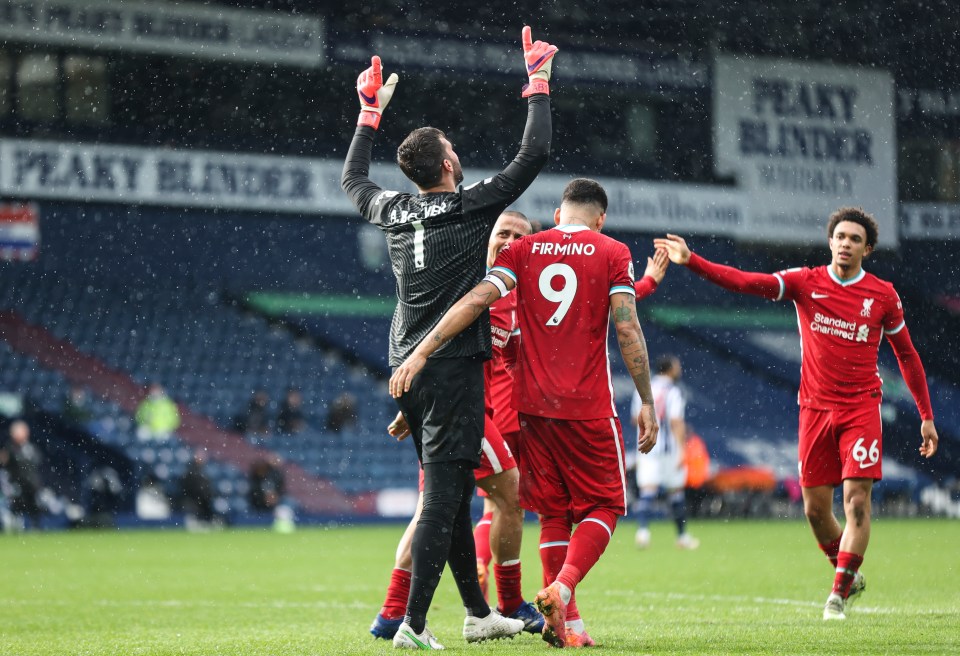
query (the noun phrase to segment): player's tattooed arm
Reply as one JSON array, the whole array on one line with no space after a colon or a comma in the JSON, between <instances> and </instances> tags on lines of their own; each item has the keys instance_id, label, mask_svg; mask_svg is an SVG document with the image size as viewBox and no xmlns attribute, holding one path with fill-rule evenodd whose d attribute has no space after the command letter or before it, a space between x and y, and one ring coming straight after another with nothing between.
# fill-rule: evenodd
<instances>
[{"instance_id":1,"label":"player's tattooed arm","mask_svg":"<svg viewBox=\"0 0 960 656\"><path fill-rule=\"evenodd\" d=\"M497 300L501 297L497 290L493 289L491 284L484 285L480 284L467 294L461 301L466 301L467 307L472 311L474 321Z\"/></svg>"},{"instance_id":2,"label":"player's tattooed arm","mask_svg":"<svg viewBox=\"0 0 960 656\"><path fill-rule=\"evenodd\" d=\"M619 293L611 295L611 311L622 356L642 402L641 410L637 417L639 431L638 440L638 450L642 453L649 453L656 443L659 429L654 410L651 383L648 352L642 330L637 316L635 299L632 294Z\"/></svg>"},{"instance_id":3,"label":"player's tattooed arm","mask_svg":"<svg viewBox=\"0 0 960 656\"><path fill-rule=\"evenodd\" d=\"M627 306L627 302L625 302L619 307L613 307L613 313L614 321L615 323L627 322L631 320L631 310ZM635 314L635 308L634 310L634 316Z\"/></svg>"},{"instance_id":4,"label":"player's tattooed arm","mask_svg":"<svg viewBox=\"0 0 960 656\"><path fill-rule=\"evenodd\" d=\"M614 294L611 311L622 356L643 403L652 403L653 396L650 381L649 356L644 337L637 317L635 300L630 294Z\"/></svg>"},{"instance_id":5,"label":"player's tattooed arm","mask_svg":"<svg viewBox=\"0 0 960 656\"><path fill-rule=\"evenodd\" d=\"M428 357L445 344L452 340L477 319L501 295L498 289L492 282L482 281L450 308L431 332L416 348L411 354L394 372L389 382L390 395L398 399L404 392L409 391L413 379L422 369Z\"/></svg>"}]
</instances>

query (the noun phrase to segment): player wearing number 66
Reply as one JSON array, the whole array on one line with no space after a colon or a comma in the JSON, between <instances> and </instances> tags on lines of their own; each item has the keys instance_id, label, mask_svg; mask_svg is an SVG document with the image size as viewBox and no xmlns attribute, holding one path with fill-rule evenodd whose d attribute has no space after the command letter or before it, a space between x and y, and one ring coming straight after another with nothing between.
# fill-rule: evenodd
<instances>
[{"instance_id":1,"label":"player wearing number 66","mask_svg":"<svg viewBox=\"0 0 960 656\"><path fill-rule=\"evenodd\" d=\"M632 257L626 245L599 233L606 219L607 198L602 186L593 180L577 179L567 184L555 216L556 228L521 238L501 251L486 278L458 301L390 379L391 394L402 399L431 354L454 340L496 301L516 288L520 342L515 373L513 404L520 418L520 504L541 516L540 552L546 586L535 598L546 623L542 637L556 647L592 645L581 624L566 622L566 610L576 586L600 558L626 508L625 456L622 429L616 414L607 351L608 326L612 315L621 352L641 399L639 449L646 454L656 443L658 428L654 414L648 355L636 310Z\"/></svg>"},{"instance_id":2,"label":"player wearing number 66","mask_svg":"<svg viewBox=\"0 0 960 656\"><path fill-rule=\"evenodd\" d=\"M684 265L708 280L728 290L761 296L773 300L791 299L796 307L802 346L799 434L799 469L806 517L818 544L835 568L834 583L823 613L824 620L845 619L845 607L866 588L860 569L869 540L872 484L882 478L881 385L877 364L879 344L885 334L898 360L903 377L914 398L921 417L921 455L928 458L936 453L938 442L924 369L905 324L901 302L892 285L863 270L862 264L875 247L879 235L876 220L860 208L844 207L831 214L826 231L832 259L828 266L787 269L774 274L750 273L709 261L691 252L682 237L671 235L653 241L657 249L665 249L672 262ZM842 483L846 526L841 530L832 508L834 488Z\"/></svg>"},{"instance_id":3,"label":"player wearing number 66","mask_svg":"<svg viewBox=\"0 0 960 656\"><path fill-rule=\"evenodd\" d=\"M381 59L375 56L356 82L361 111L343 170L340 184L364 218L385 232L399 300L390 329L389 364L397 367L454 302L481 280L485 272L486 243L499 215L528 188L548 159L552 135L549 80L556 47L541 41L533 42L530 27L522 28L521 39L525 70L526 126L517 157L497 175L464 188L461 166L451 142L442 131L427 126L413 131L397 149L397 163L417 188L418 194L384 190L368 178L376 129L399 81L396 73L383 80ZM426 614L445 565L448 561L467 612L462 635L469 643L519 634L525 624L490 612L478 582L470 509L475 483L473 471L480 463L484 421L483 361L491 357L491 330L486 313L483 320L438 352L414 383L415 393L398 400L424 471L423 510L412 540L412 581L405 619L394 637L394 647L420 649L443 648L426 626ZM450 95L456 94L457 86L451 82Z\"/></svg>"}]
</instances>

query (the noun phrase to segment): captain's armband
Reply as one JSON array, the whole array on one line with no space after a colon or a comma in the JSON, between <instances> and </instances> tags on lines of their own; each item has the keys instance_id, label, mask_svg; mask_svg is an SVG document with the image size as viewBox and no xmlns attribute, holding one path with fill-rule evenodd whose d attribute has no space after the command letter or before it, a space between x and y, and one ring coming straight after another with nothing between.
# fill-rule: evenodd
<instances>
[{"instance_id":1,"label":"captain's armband","mask_svg":"<svg viewBox=\"0 0 960 656\"><path fill-rule=\"evenodd\" d=\"M491 283L497 288L500 293L500 297L502 298L508 295L510 290L508 290L504 282L496 274L488 273L483 279L483 281Z\"/></svg>"}]
</instances>

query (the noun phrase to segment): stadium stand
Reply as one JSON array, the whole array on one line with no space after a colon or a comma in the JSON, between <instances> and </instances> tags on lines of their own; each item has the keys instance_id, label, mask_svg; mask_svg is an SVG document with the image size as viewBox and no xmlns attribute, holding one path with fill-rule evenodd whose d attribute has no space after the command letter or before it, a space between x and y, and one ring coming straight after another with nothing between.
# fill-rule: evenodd
<instances>
[{"instance_id":1,"label":"stadium stand","mask_svg":"<svg viewBox=\"0 0 960 656\"><path fill-rule=\"evenodd\" d=\"M413 449L385 438L383 428L395 410L385 391L387 335L395 283L386 264L369 255L356 235L368 227L354 217L150 206L133 196L105 205L78 193L40 202L40 256L36 262L0 262L0 309L7 336L0 340L0 390L25 394L54 422L67 387L77 381L94 391L94 435L101 446L122 451L136 477L149 470L165 481L177 476L192 449L209 447L221 507L244 512L245 466L253 456L273 451L289 462L303 500L327 495L327 507L369 510L377 490L414 486ZM960 15L901 0L856 9L835 3L743 4L665 0L640 4L617 0L604 8L618 20L596 24L594 12L576 3L486 2L467 14L457 5L372 0L357 11L335 11L319 0L212 0L229 11L244 7L324 20L322 65L305 67L62 44L9 40L0 49L9 101L0 102L0 134L7 140L146 147L155 152L196 150L340 159L354 127L357 51L365 55L374 37L454 45L492 43L516 49L516 15L538 16L538 26L566 52L651 56L650 68L689 63L689 88L583 79L557 65L563 92L554 95L554 151L549 172L734 187L736 181L713 170L710 62L718 51L818 61L829 51L832 62L889 69L898 95L924 89L948 91L960 84L960 68L932 65L920 43L935 42L952 53ZM675 352L686 362L690 420L708 439L716 462L725 466L774 462L782 477L792 472L797 368L792 308L722 292L686 272L674 270L640 310L652 355ZM890 420L888 447L911 470L894 474L947 476L958 471L956 427L960 424L960 285L953 257L957 242L927 239L875 254L867 268L893 281L901 292L911 329L927 367L943 445L936 461L916 463L914 410L887 348L880 358L897 418ZM447 130L468 168L498 167L512 155L523 119L513 70L470 71L471 83L448 95L451 66L425 66L413 57L402 65L403 110L383 126L381 141L394 145L423 118ZM895 116L900 168L897 194L900 201L954 203L958 200L950 147L958 136L955 114L909 113ZM309 429L300 435L241 436L232 429L254 389L268 389L275 401L289 384L303 392ZM131 430L133 401L153 379L171 391L185 413L185 428L170 445L139 444ZM699 235L690 244L710 259L760 271L823 261L823 248L769 248ZM55 71L50 114L28 115L18 74L46 56ZM71 116L68 62L103 75L82 80L98 104L98 121ZM338 434L322 430L328 403L344 390L360 399L359 425ZM641 269L653 235L613 231L609 234L628 243ZM626 415L630 390L611 343L622 415ZM392 160L391 148L376 149L378 161ZM940 144L930 157L906 156ZM860 39L866 20L874 39ZM38 339L16 338L25 329Z\"/></svg>"}]
</instances>

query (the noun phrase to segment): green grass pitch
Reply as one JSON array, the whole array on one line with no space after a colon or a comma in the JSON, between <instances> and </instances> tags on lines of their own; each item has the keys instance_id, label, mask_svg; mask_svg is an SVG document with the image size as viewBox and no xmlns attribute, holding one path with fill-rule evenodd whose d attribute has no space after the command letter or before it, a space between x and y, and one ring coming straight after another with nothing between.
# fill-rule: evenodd
<instances>
[{"instance_id":1,"label":"green grass pitch","mask_svg":"<svg viewBox=\"0 0 960 656\"><path fill-rule=\"evenodd\" d=\"M249 529L194 535L178 531L70 532L0 536L0 651L3 656L396 654L388 642L374 640L366 631L383 598L401 525L302 529L287 535ZM844 622L824 623L820 617L833 572L802 522L696 522L692 528L703 544L695 553L675 550L670 524L655 524L653 548L640 552L633 547L634 524L623 522L603 558L578 589L579 606L600 654L960 654L960 521L874 519L872 541L864 566L869 588ZM537 637L524 634L513 640L467 645L460 634L464 614L449 576L445 574L429 616L431 628L451 653L539 655L552 650ZM539 587L540 567L536 548L537 528L529 524L523 550L525 594L531 599Z\"/></svg>"}]
</instances>

